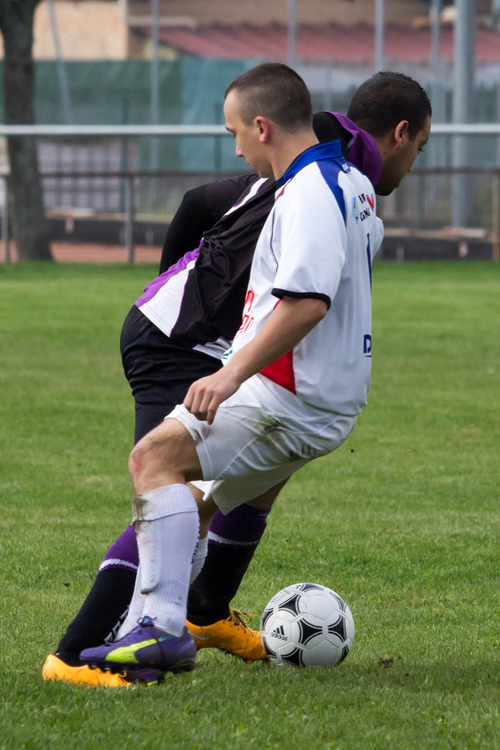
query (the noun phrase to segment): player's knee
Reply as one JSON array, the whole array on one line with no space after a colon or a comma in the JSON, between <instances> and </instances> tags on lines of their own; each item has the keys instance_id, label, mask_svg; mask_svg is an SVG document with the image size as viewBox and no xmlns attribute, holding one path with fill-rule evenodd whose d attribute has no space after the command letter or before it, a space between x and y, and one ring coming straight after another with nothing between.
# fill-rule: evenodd
<instances>
[{"instance_id":1,"label":"player's knee","mask_svg":"<svg viewBox=\"0 0 500 750\"><path fill-rule=\"evenodd\" d=\"M130 475L134 484L148 468L149 462L149 452L147 448L139 443L133 448L128 461Z\"/></svg>"},{"instance_id":2,"label":"player's knee","mask_svg":"<svg viewBox=\"0 0 500 750\"><path fill-rule=\"evenodd\" d=\"M173 453L175 450L175 441L169 436L160 435L153 431L135 445L129 457L129 469L132 480L135 485L146 477L153 479L160 473L165 474L173 464Z\"/></svg>"},{"instance_id":3,"label":"player's knee","mask_svg":"<svg viewBox=\"0 0 500 750\"><path fill-rule=\"evenodd\" d=\"M288 482L288 478L287 478L263 494L259 497L247 503L251 507L261 510L269 510L272 508L273 504L279 493L284 486Z\"/></svg>"}]
</instances>

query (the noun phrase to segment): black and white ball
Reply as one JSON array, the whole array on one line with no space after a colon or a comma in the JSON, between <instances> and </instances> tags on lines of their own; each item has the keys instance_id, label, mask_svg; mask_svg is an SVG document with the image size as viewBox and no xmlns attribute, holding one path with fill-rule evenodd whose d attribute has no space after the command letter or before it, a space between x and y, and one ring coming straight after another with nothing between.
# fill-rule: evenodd
<instances>
[{"instance_id":1,"label":"black and white ball","mask_svg":"<svg viewBox=\"0 0 500 750\"><path fill-rule=\"evenodd\" d=\"M346 658L352 645L355 632L354 620L349 607L339 595L325 586L309 583L298 583L283 589L270 600L262 615L261 622L261 637L264 648L271 662L279 666L313 666L322 667L333 666Z\"/></svg>"}]
</instances>

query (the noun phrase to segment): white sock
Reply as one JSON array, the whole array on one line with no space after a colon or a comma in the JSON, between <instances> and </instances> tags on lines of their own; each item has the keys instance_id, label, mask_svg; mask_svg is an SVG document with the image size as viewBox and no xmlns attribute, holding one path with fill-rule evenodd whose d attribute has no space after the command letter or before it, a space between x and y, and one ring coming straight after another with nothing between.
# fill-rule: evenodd
<instances>
[{"instance_id":1,"label":"white sock","mask_svg":"<svg viewBox=\"0 0 500 750\"><path fill-rule=\"evenodd\" d=\"M193 558L199 534L199 518L197 505L188 487L180 483L156 489L133 498L133 519L136 530L140 562L140 588L136 587L131 607L139 604L139 595L136 591L146 595L141 615L154 618L156 626L176 636L181 634L185 625L188 593Z\"/></svg>"},{"instance_id":2,"label":"white sock","mask_svg":"<svg viewBox=\"0 0 500 750\"><path fill-rule=\"evenodd\" d=\"M191 575L190 580L190 584L193 583L201 571L203 567L207 555L208 547L208 537L202 538L204 539L199 539L193 556L192 565Z\"/></svg>"},{"instance_id":3,"label":"white sock","mask_svg":"<svg viewBox=\"0 0 500 750\"><path fill-rule=\"evenodd\" d=\"M137 626L139 618L142 616L147 594L141 594L141 573L139 564L132 600L125 619L119 628L115 637L109 639L109 642L121 639ZM196 579L204 565L208 549L208 537L203 539L199 539L193 556L190 580L190 585Z\"/></svg>"},{"instance_id":4,"label":"white sock","mask_svg":"<svg viewBox=\"0 0 500 750\"><path fill-rule=\"evenodd\" d=\"M126 635L133 629L137 627L138 621L142 615L143 610L146 599L146 595L141 593L141 568L139 564L136 577L134 591L127 615L120 627L114 640L118 640L122 638Z\"/></svg>"}]
</instances>

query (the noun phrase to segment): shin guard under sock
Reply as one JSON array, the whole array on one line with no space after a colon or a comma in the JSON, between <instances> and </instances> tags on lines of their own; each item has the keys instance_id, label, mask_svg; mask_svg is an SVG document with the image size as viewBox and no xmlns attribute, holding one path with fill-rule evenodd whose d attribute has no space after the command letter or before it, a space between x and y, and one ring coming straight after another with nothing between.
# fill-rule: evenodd
<instances>
[{"instance_id":1,"label":"shin guard under sock","mask_svg":"<svg viewBox=\"0 0 500 750\"><path fill-rule=\"evenodd\" d=\"M188 487L183 484L174 484L152 490L135 497L133 501L133 514L140 559L141 595L146 594L142 617L151 617L157 626L176 636L181 634L185 625L187 597L194 553L198 541L199 531L199 518L197 505ZM138 595L138 587L136 587L131 606Z\"/></svg>"},{"instance_id":2,"label":"shin guard under sock","mask_svg":"<svg viewBox=\"0 0 500 750\"><path fill-rule=\"evenodd\" d=\"M219 510L211 523L208 539L208 553L202 570L190 588L188 599L188 620L194 624L201 626L212 624L229 616L229 605L236 593L247 570L266 527L269 510L258 510L246 504L238 507L225 516Z\"/></svg>"},{"instance_id":3,"label":"shin guard under sock","mask_svg":"<svg viewBox=\"0 0 500 750\"><path fill-rule=\"evenodd\" d=\"M199 538L193 555L191 572L190 581L190 585L195 581L202 569L207 555L208 547L208 538Z\"/></svg>"},{"instance_id":4,"label":"shin guard under sock","mask_svg":"<svg viewBox=\"0 0 500 750\"><path fill-rule=\"evenodd\" d=\"M131 606L129 608L127 614L116 633L116 641L122 638L138 625L138 621L143 614L144 607L146 602L146 594L142 594L140 590L141 589L140 566L139 566L134 589ZM207 552L208 538L199 539L194 552L192 563L190 582L191 583L195 580L203 566Z\"/></svg>"}]
</instances>

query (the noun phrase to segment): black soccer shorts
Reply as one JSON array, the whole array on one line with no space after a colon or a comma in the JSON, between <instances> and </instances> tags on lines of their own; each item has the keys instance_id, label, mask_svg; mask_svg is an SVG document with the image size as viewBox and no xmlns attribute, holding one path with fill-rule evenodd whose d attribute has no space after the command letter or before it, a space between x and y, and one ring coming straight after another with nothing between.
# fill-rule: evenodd
<instances>
[{"instance_id":1,"label":"black soccer shorts","mask_svg":"<svg viewBox=\"0 0 500 750\"><path fill-rule=\"evenodd\" d=\"M198 351L176 344L160 330L134 305L128 313L121 332L120 347L125 374L130 384L135 402L135 426L134 443L163 421L176 405L182 403L191 384L198 379L214 373L220 369L222 363L219 359Z\"/></svg>"}]
</instances>

